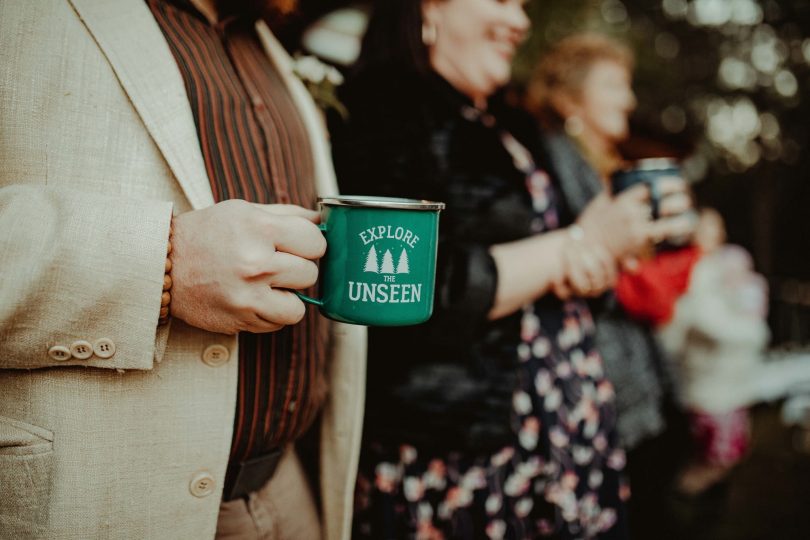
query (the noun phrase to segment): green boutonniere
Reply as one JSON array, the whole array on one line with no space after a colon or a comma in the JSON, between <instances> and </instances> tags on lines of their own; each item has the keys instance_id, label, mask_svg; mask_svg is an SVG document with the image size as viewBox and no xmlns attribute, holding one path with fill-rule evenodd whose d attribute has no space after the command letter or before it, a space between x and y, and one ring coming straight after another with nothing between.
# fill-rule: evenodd
<instances>
[{"instance_id":1,"label":"green boutonniere","mask_svg":"<svg viewBox=\"0 0 810 540\"><path fill-rule=\"evenodd\" d=\"M345 119L348 117L348 111L337 97L336 90L344 81L342 74L335 68L324 63L314 56L298 55L294 58L293 72L300 78L318 106L323 110L333 109Z\"/></svg>"}]
</instances>

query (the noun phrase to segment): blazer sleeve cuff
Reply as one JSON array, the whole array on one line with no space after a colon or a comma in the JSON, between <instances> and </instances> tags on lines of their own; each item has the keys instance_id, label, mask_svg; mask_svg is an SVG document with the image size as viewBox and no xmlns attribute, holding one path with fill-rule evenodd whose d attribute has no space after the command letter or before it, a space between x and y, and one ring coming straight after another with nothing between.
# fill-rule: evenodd
<instances>
[{"instance_id":1,"label":"blazer sleeve cuff","mask_svg":"<svg viewBox=\"0 0 810 540\"><path fill-rule=\"evenodd\" d=\"M150 369L165 347L168 329L157 330L172 202L143 200L35 186L14 185L0 189L0 341L3 345L0 368L24 369L71 366L82 366L117 369Z\"/></svg>"}]
</instances>

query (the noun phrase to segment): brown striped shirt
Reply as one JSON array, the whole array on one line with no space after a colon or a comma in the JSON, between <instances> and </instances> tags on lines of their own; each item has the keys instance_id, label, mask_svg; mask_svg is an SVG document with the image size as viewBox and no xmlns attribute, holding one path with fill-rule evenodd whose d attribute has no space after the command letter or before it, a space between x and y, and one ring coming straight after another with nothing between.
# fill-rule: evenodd
<instances>
[{"instance_id":1,"label":"brown striped shirt","mask_svg":"<svg viewBox=\"0 0 810 540\"><path fill-rule=\"evenodd\" d=\"M256 34L253 22L233 17L212 24L188 2L181 0L147 0L182 73L200 141L201 148L215 200L240 199L261 203L291 203L310 208L315 207L314 164L304 125L280 75L268 58ZM301 323L270 334L239 333L239 377L237 407L231 455L232 465L267 452L299 437L312 424L325 394L325 369L326 323L311 308Z\"/></svg>"}]
</instances>

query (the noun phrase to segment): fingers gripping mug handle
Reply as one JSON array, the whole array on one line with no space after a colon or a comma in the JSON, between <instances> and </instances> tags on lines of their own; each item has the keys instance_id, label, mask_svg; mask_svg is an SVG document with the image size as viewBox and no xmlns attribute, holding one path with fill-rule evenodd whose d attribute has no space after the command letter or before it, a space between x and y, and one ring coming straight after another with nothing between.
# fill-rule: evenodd
<instances>
[{"instance_id":1,"label":"fingers gripping mug handle","mask_svg":"<svg viewBox=\"0 0 810 540\"><path fill-rule=\"evenodd\" d=\"M301 291L291 290L296 296L304 302L321 307L324 305L323 301L319 299L312 298L300 292ZM321 222L318 226L322 233L326 233L326 224Z\"/></svg>"},{"instance_id":2,"label":"fingers gripping mug handle","mask_svg":"<svg viewBox=\"0 0 810 540\"><path fill-rule=\"evenodd\" d=\"M651 211L652 219L655 220L659 219L660 215L660 202L661 194L658 182L654 181L648 181L647 185L649 189L650 197L650 207Z\"/></svg>"}]
</instances>

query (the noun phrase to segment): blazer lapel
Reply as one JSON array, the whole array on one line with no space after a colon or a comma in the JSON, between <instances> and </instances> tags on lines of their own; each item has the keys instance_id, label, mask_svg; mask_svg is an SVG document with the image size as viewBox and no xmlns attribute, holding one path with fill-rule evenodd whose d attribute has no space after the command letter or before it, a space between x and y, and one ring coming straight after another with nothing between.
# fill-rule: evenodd
<instances>
[{"instance_id":1,"label":"blazer lapel","mask_svg":"<svg viewBox=\"0 0 810 540\"><path fill-rule=\"evenodd\" d=\"M191 205L195 209L212 205L214 201L200 149L198 136L182 78L173 56L157 23L143 0L69 0L109 61L121 84L181 186Z\"/></svg>"}]
</instances>

